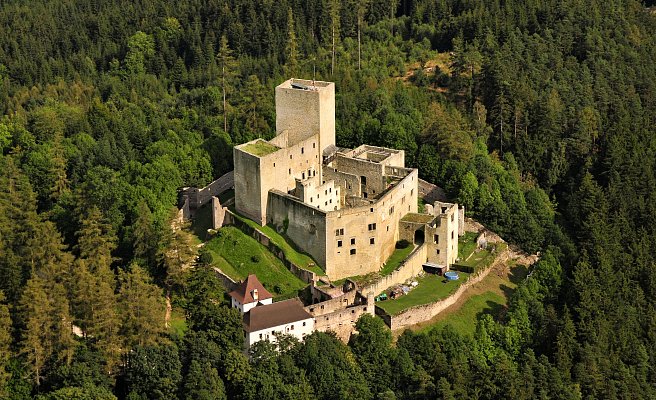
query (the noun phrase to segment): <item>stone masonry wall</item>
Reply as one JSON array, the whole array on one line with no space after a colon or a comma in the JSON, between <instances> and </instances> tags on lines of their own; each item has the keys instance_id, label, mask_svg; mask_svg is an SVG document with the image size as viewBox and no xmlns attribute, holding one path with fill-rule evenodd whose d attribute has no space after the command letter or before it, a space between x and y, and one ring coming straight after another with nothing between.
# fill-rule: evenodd
<instances>
[{"instance_id":1,"label":"stone masonry wall","mask_svg":"<svg viewBox=\"0 0 656 400\"><path fill-rule=\"evenodd\" d=\"M263 245L277 257L281 260L284 265L297 277L307 283L311 283L312 281L316 281L316 274L310 271L304 269L290 261L286 257L283 250L274 243L266 234L259 230L254 228L238 219L234 215L230 210L226 209L226 217L224 221L224 225L232 224L256 240Z\"/></svg>"},{"instance_id":2,"label":"stone masonry wall","mask_svg":"<svg viewBox=\"0 0 656 400\"><path fill-rule=\"evenodd\" d=\"M409 279L418 275L423 271L423 265L426 261L426 254L428 246L424 244L414 250L404 262L394 271L392 273L381 278L375 282L363 288L361 292L366 295L370 293L374 295L377 295L392 286L403 283Z\"/></svg>"},{"instance_id":3,"label":"stone masonry wall","mask_svg":"<svg viewBox=\"0 0 656 400\"><path fill-rule=\"evenodd\" d=\"M389 316L380 309L376 308L376 313L379 314L392 330L399 330L415 324L429 320L434 317L447 308L456 303L467 289L484 279L493 268L494 266L506 261L509 257L509 252L507 249L500 254L492 265L475 276L470 277L467 282L463 284L450 296L440 301L434 303L412 307L397 315Z\"/></svg>"}]
</instances>

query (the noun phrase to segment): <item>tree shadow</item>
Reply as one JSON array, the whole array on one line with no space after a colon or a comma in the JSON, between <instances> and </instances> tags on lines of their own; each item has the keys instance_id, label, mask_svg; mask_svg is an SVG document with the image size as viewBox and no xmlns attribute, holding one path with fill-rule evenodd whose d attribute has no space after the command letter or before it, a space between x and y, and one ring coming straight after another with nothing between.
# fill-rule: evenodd
<instances>
[{"instance_id":1,"label":"tree shadow","mask_svg":"<svg viewBox=\"0 0 656 400\"><path fill-rule=\"evenodd\" d=\"M487 314L491 315L496 319L502 315L505 311L506 307L504 304L500 303L490 300L486 301L486 307L484 308L476 314L476 318L477 322L482 316Z\"/></svg>"},{"instance_id":2,"label":"tree shadow","mask_svg":"<svg viewBox=\"0 0 656 400\"><path fill-rule=\"evenodd\" d=\"M525 279L528 274L528 267L527 267L523 265L516 265L510 270L509 279L512 283L517 285Z\"/></svg>"}]
</instances>

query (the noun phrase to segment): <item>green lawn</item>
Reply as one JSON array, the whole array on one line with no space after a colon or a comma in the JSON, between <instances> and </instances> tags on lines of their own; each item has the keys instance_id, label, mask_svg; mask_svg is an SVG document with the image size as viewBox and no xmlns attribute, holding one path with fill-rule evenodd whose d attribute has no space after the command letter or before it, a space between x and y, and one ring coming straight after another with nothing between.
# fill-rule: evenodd
<instances>
[{"instance_id":1,"label":"green lawn","mask_svg":"<svg viewBox=\"0 0 656 400\"><path fill-rule=\"evenodd\" d=\"M407 294L397 299L378 302L375 304L384 310L389 314L393 315L397 314L404 310L417 305L432 303L445 298L452 294L459 286L467 280L470 274L459 271L460 279L455 281L448 281L443 277L431 274L418 279L419 285Z\"/></svg>"},{"instance_id":2,"label":"green lawn","mask_svg":"<svg viewBox=\"0 0 656 400\"><path fill-rule=\"evenodd\" d=\"M236 213L232 207L231 211L242 221L254 228L259 230L268 236L272 242L282 249L287 259L298 266L313 272L319 276L324 276L325 273L310 256L297 250L291 243L291 240L286 239L283 235L279 234L275 229L267 225L261 226L255 222L247 218Z\"/></svg>"},{"instance_id":3,"label":"green lawn","mask_svg":"<svg viewBox=\"0 0 656 400\"><path fill-rule=\"evenodd\" d=\"M463 262L476 249L476 238L478 234L474 232L465 232L465 234L459 238L458 243L458 258Z\"/></svg>"},{"instance_id":4,"label":"green lawn","mask_svg":"<svg viewBox=\"0 0 656 400\"><path fill-rule=\"evenodd\" d=\"M216 237L212 238L205 246L212 255L214 264L232 278L237 281L246 278L248 274L256 274L258 278L265 288L275 295L287 295L304 287L305 283L290 272L279 259L258 242L235 227L228 226L220 229Z\"/></svg>"},{"instance_id":5,"label":"green lawn","mask_svg":"<svg viewBox=\"0 0 656 400\"><path fill-rule=\"evenodd\" d=\"M447 319L440 320L434 324L423 327L420 331L428 331L437 328L441 328L449 324L454 330L463 335L473 335L475 331L477 322L482 314L490 314L496 317L501 309L505 306L506 300L503 295L492 291L488 291L480 295L471 298L466 301L461 308L449 315Z\"/></svg>"},{"instance_id":6,"label":"green lawn","mask_svg":"<svg viewBox=\"0 0 656 400\"><path fill-rule=\"evenodd\" d=\"M393 272L410 254L413 251L414 247L412 244L408 243L408 245L404 248L396 248L391 256L387 260L383 268L379 273L383 276L387 275Z\"/></svg>"}]
</instances>

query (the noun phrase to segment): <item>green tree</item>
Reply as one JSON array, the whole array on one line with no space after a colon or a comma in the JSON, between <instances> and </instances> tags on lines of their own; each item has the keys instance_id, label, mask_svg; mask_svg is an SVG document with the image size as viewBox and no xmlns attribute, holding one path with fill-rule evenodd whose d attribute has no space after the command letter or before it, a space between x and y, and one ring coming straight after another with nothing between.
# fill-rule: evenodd
<instances>
[{"instance_id":1,"label":"green tree","mask_svg":"<svg viewBox=\"0 0 656 400\"><path fill-rule=\"evenodd\" d=\"M138 31L128 39L128 51L125 60L126 69L130 73L136 75L145 73L146 68L145 68L147 60L155 54L155 47L153 37L141 31Z\"/></svg>"},{"instance_id":2,"label":"green tree","mask_svg":"<svg viewBox=\"0 0 656 400\"><path fill-rule=\"evenodd\" d=\"M194 360L190 364L189 370L185 379L183 393L186 400L220 400L227 399L223 383L216 369L212 367L209 363L201 364Z\"/></svg>"},{"instance_id":3,"label":"green tree","mask_svg":"<svg viewBox=\"0 0 656 400\"><path fill-rule=\"evenodd\" d=\"M162 336L165 331L165 315L166 309L161 289L152 283L145 271L136 264L132 264L127 272L120 271L119 279L120 285L119 294L119 303L120 315L122 319L120 335L124 342L123 348L127 351L135 346L146 346L161 342Z\"/></svg>"},{"instance_id":4,"label":"green tree","mask_svg":"<svg viewBox=\"0 0 656 400\"><path fill-rule=\"evenodd\" d=\"M232 50L229 46L227 37L224 34L221 38L220 45L217 55L217 62L221 70L221 84L223 100L223 128L224 132L228 132L227 122L228 118L228 110L227 95L232 91L232 81L236 73L237 62L233 56Z\"/></svg>"}]
</instances>

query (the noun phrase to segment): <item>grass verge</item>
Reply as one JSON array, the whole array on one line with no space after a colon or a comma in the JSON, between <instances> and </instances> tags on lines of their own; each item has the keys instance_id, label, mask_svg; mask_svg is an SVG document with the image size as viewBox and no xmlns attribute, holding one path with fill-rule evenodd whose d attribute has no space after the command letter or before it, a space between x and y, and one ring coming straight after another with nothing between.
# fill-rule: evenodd
<instances>
[{"instance_id":1,"label":"grass verge","mask_svg":"<svg viewBox=\"0 0 656 400\"><path fill-rule=\"evenodd\" d=\"M384 266L380 272L382 276L388 275L398 268L401 264L410 254L414 250L414 246L409 243L405 248L396 248L392 254L387 260Z\"/></svg>"}]
</instances>

